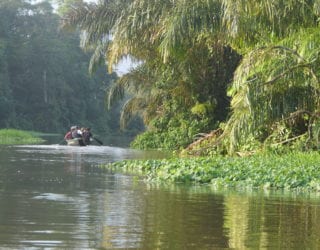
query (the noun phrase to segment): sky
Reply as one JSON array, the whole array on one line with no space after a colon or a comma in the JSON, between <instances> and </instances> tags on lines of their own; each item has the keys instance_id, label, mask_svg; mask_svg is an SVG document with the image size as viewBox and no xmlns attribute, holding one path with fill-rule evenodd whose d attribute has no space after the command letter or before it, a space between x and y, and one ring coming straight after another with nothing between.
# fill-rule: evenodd
<instances>
[{"instance_id":1,"label":"sky","mask_svg":"<svg viewBox=\"0 0 320 250\"><path fill-rule=\"evenodd\" d=\"M115 66L115 71L116 71L119 76L120 74L120 76L129 72L130 70L131 69L138 65L138 64L133 62L130 58L131 57L127 57L123 59L117 64L116 68Z\"/></svg>"}]
</instances>

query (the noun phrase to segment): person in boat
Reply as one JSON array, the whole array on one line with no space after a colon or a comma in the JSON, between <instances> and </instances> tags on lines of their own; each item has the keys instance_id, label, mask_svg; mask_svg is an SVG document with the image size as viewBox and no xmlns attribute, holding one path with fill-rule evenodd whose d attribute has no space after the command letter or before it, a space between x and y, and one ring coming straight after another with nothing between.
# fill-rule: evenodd
<instances>
[{"instance_id":1,"label":"person in boat","mask_svg":"<svg viewBox=\"0 0 320 250\"><path fill-rule=\"evenodd\" d=\"M83 146L90 145L93 137L93 135L91 132L91 128L87 127L88 128L82 127L81 129L77 126L73 126L69 129L71 130L67 132L64 138L66 141L74 139L77 139L80 146ZM101 141L97 141L100 142L98 143L102 145L102 143ZM97 140L96 137L95 140Z\"/></svg>"},{"instance_id":2,"label":"person in boat","mask_svg":"<svg viewBox=\"0 0 320 250\"><path fill-rule=\"evenodd\" d=\"M72 137L73 139L78 138L82 138L82 132L78 126L73 126L72 129Z\"/></svg>"},{"instance_id":3,"label":"person in boat","mask_svg":"<svg viewBox=\"0 0 320 250\"><path fill-rule=\"evenodd\" d=\"M85 146L86 144L84 142L83 137L83 133L82 128L81 130L79 126L75 126L75 130L72 135L74 139L77 138L80 146Z\"/></svg>"},{"instance_id":4,"label":"person in boat","mask_svg":"<svg viewBox=\"0 0 320 250\"><path fill-rule=\"evenodd\" d=\"M77 139L80 146L85 146L84 141L83 143L82 133L79 128L78 126L73 126L69 129L71 130L67 132L64 137L64 140L68 141L73 139Z\"/></svg>"},{"instance_id":5,"label":"person in boat","mask_svg":"<svg viewBox=\"0 0 320 250\"><path fill-rule=\"evenodd\" d=\"M91 128L83 128L82 131L82 135L83 141L85 145L90 145L91 139L92 137Z\"/></svg>"},{"instance_id":6,"label":"person in boat","mask_svg":"<svg viewBox=\"0 0 320 250\"><path fill-rule=\"evenodd\" d=\"M69 131L65 134L64 139L65 140L69 140L73 138L72 134L75 128L75 126L72 126Z\"/></svg>"}]
</instances>

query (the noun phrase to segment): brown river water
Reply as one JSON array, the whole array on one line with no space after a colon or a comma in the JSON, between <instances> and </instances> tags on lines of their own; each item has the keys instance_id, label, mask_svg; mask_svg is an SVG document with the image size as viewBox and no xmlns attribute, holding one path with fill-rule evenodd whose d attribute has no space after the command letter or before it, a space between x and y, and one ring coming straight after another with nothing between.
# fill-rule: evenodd
<instances>
[{"instance_id":1,"label":"brown river water","mask_svg":"<svg viewBox=\"0 0 320 250\"><path fill-rule=\"evenodd\" d=\"M0 249L320 249L320 194L304 194L263 191L214 190L207 186L154 184L144 182L141 177L101 168L101 164L124 159L142 159L160 157L156 152L145 152L106 146L72 147L56 145L35 145L31 146L0 146Z\"/></svg>"}]
</instances>

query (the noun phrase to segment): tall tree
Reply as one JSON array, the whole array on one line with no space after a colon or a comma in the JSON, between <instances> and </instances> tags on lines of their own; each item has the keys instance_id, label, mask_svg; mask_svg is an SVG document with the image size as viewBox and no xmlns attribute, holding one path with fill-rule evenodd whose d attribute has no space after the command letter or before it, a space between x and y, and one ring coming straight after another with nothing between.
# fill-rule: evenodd
<instances>
[{"instance_id":1,"label":"tall tree","mask_svg":"<svg viewBox=\"0 0 320 250\"><path fill-rule=\"evenodd\" d=\"M105 90L116 77L115 73L110 75L100 70L91 78L88 73L88 65L89 55L85 54L79 47L79 35L59 31L59 16L53 13L52 6L47 2L32 4L22 0L11 0L0 3L0 30L1 34L0 43L1 63L0 76L0 107L3 111L0 121L0 127L14 127L24 129L31 129L49 132L56 131L65 131L70 125L81 124L88 126L93 125L103 131L110 130L110 127L117 123L110 121L109 115L105 111L103 98L105 94Z\"/></svg>"},{"instance_id":2,"label":"tall tree","mask_svg":"<svg viewBox=\"0 0 320 250\"><path fill-rule=\"evenodd\" d=\"M84 32L82 37L85 47L95 47L95 52L91 62L99 62L98 58L105 58L109 64L109 68L116 63L124 56L131 55L143 65L144 70L135 71L119 80L111 93L118 93L118 97L123 91L123 87L134 90L133 95L137 94L136 89L143 90L150 94L139 95L139 99L135 98L131 101L138 100L145 105L129 105L126 107L135 107L139 110L144 109L144 117L147 125L154 119L166 117L166 121L176 120L176 114L181 112L191 125L194 119L201 121L204 113L209 121L205 127L199 125L199 129L208 131L214 127L217 120L222 120L226 117L229 100L226 96L226 88L239 59L238 55L220 39L220 4L215 1L146 1L142 0L128 1L104 1L97 4L89 4L83 3L69 11L63 18L65 26L74 25ZM202 104L202 114L192 114L191 109L195 106L200 107ZM140 74L145 73L144 77L135 77L135 73ZM188 135L188 142L192 140L192 135ZM165 127L171 126L167 123Z\"/></svg>"}]
</instances>

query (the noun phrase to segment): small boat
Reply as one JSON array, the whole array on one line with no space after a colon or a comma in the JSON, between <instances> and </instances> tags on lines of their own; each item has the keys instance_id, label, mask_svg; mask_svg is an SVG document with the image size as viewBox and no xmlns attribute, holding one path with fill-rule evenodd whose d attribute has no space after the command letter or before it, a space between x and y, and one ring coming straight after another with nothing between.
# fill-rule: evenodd
<instances>
[{"instance_id":1,"label":"small boat","mask_svg":"<svg viewBox=\"0 0 320 250\"><path fill-rule=\"evenodd\" d=\"M68 146L85 146L85 144L83 142L82 138L72 138L74 139L70 139L66 140Z\"/></svg>"}]
</instances>

